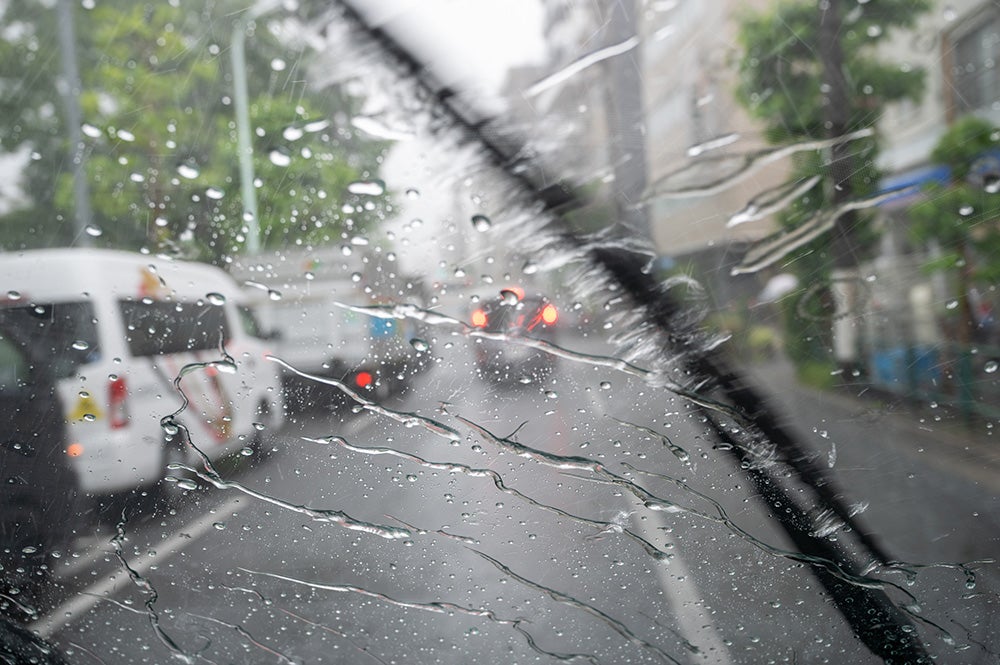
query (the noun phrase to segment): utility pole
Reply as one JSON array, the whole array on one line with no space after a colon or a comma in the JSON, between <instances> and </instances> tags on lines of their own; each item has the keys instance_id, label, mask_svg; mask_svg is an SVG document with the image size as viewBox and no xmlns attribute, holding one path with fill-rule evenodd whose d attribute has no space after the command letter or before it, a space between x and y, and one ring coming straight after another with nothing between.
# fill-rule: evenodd
<instances>
[{"instance_id":1,"label":"utility pole","mask_svg":"<svg viewBox=\"0 0 1000 665\"><path fill-rule=\"evenodd\" d=\"M646 188L647 174L645 143L645 122L641 65L636 49L607 60L606 70L607 117L611 152L610 156L615 178L615 203L619 221L631 227L632 232L644 239L652 241L650 225L645 204L641 203ZM607 25L608 43L617 44L635 37L638 31L636 0L619 0L612 3Z\"/></svg>"},{"instance_id":2,"label":"utility pole","mask_svg":"<svg viewBox=\"0 0 1000 665\"><path fill-rule=\"evenodd\" d=\"M855 318L859 277L856 230L858 219L856 211L849 211L838 218L832 231L831 248L833 267L831 274L831 290L835 306L832 330L834 356L838 366L851 372L859 367L858 341L859 336ZM850 115L850 101L844 69L844 56L840 37L843 31L841 0L819 0L819 53L823 70L824 118L828 136L833 138L847 134ZM853 198L851 177L855 170L849 141L835 143L830 151L829 175L832 182L832 191L829 205L835 209Z\"/></svg>"},{"instance_id":3,"label":"utility pole","mask_svg":"<svg viewBox=\"0 0 1000 665\"><path fill-rule=\"evenodd\" d=\"M69 156L73 178L74 206L73 216L74 244L82 246L90 246L94 243L92 237L87 231L92 223L92 215L89 186L87 181L85 159L86 155L82 131L82 113L80 108L79 97L82 88L77 64L76 43L73 20L73 9L72 0L58 0L56 7L62 71L62 79L59 86L64 102L66 123L70 141Z\"/></svg>"}]
</instances>

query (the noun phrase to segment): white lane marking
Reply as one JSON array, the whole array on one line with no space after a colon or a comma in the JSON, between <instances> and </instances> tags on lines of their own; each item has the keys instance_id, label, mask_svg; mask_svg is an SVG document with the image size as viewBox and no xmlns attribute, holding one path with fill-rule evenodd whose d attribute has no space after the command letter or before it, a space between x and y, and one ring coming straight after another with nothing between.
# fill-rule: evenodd
<instances>
[{"instance_id":1,"label":"white lane marking","mask_svg":"<svg viewBox=\"0 0 1000 665\"><path fill-rule=\"evenodd\" d=\"M672 552L672 557L667 565L661 563L654 566L658 580L680 628L680 635L699 648L700 655L691 657L701 662L722 665L732 665L728 649L725 645L718 627L711 618L708 608L697 587L683 558L675 548ZM636 518L631 520L643 537L652 542L663 533L659 528L666 525L662 516L646 511L645 520Z\"/></svg>"},{"instance_id":2,"label":"white lane marking","mask_svg":"<svg viewBox=\"0 0 1000 665\"><path fill-rule=\"evenodd\" d=\"M680 628L680 634L691 643L698 647L700 654L691 657L699 662L721 665L732 665L732 661L719 629L711 617L707 606L683 558L675 547L668 565L660 563L654 566L657 578L671 611L676 618ZM654 544L664 533L660 528L667 526L663 515L646 510L642 513L647 519L638 519L635 511L636 505L629 502L628 509L633 516L631 520L642 537ZM609 406L601 391L590 391L591 403L605 414L610 413Z\"/></svg>"},{"instance_id":3,"label":"white lane marking","mask_svg":"<svg viewBox=\"0 0 1000 665\"><path fill-rule=\"evenodd\" d=\"M131 583L126 573L119 569L107 577L97 582L31 624L29 629L46 638L50 637L61 628L78 619L103 599L109 597ZM129 561L130 566L141 575L146 573L154 566L178 553L213 528L213 524L219 520L221 514L229 515L249 505L246 497L234 497L227 502L201 516L178 530L170 537L157 547L155 555L133 559Z\"/></svg>"}]
</instances>

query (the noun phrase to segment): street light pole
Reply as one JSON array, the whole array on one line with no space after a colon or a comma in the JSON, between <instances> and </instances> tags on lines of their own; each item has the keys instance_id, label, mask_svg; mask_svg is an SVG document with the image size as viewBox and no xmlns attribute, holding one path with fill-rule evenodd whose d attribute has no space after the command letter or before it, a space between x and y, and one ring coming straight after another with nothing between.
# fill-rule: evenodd
<instances>
[{"instance_id":1,"label":"street light pole","mask_svg":"<svg viewBox=\"0 0 1000 665\"><path fill-rule=\"evenodd\" d=\"M94 243L87 229L92 223L92 214L89 187L86 177L85 158L85 146L82 133L82 115L79 99L81 84L77 63L76 44L71 0L58 0L56 7L62 70L62 79L60 89L64 102L68 135L70 140L69 155L73 179L74 205L73 217L74 231L74 243L83 246L90 246Z\"/></svg>"},{"instance_id":2,"label":"street light pole","mask_svg":"<svg viewBox=\"0 0 1000 665\"><path fill-rule=\"evenodd\" d=\"M255 255L260 251L260 233L255 186L255 175L253 161L253 152L249 114L245 53L245 48L247 21L242 17L238 17L234 23L230 50L233 69L234 99L236 117L238 158L243 209L243 219L245 223L246 249L248 254Z\"/></svg>"}]
</instances>

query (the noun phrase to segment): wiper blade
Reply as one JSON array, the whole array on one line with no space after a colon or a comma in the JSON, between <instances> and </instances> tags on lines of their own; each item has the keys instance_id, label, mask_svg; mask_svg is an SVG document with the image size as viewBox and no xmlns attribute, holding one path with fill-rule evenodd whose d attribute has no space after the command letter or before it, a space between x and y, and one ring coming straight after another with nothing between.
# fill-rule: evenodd
<instances>
[{"instance_id":1,"label":"wiper blade","mask_svg":"<svg viewBox=\"0 0 1000 665\"><path fill-rule=\"evenodd\" d=\"M886 566L893 560L852 513L831 478L811 457L797 434L781 424L761 394L718 351L701 349L690 343L690 337L679 323L685 308L642 269L645 263L636 253L616 247L595 245L577 236L566 223L556 230L562 245L584 252L593 266L603 271L660 332L665 352L684 356L685 365L705 391L715 393L745 419L746 437L762 437L771 443L821 505L837 515L871 556ZM868 566L860 564L842 547L813 534L810 518L783 477L748 462L745 441L720 423L717 412L698 402L694 406L712 425L713 431L738 462L763 499L770 505L779 502L789 510L775 512L775 519L803 555L830 563L826 566L813 564L809 566L854 632L873 654L889 662L931 662L908 615L877 585L860 585L844 578L858 575ZM573 188L548 174L541 165L529 160L522 146L507 133L498 132L495 124L465 108L453 90L436 82L422 62L384 30L370 24L347 0L337 0L342 19L348 21L417 86L439 114L444 115L473 142L555 220L562 220L562 214L585 205Z\"/></svg>"}]
</instances>

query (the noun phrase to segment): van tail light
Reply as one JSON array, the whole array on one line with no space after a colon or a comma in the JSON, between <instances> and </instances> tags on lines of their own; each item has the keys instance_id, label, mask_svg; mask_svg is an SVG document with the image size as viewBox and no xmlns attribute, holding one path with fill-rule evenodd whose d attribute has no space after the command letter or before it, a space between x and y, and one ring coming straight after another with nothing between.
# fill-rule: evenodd
<instances>
[{"instance_id":1,"label":"van tail light","mask_svg":"<svg viewBox=\"0 0 1000 665\"><path fill-rule=\"evenodd\" d=\"M473 326L482 328L486 326L488 321L486 313L481 309L477 309L472 313L471 320Z\"/></svg>"},{"instance_id":2,"label":"van tail light","mask_svg":"<svg viewBox=\"0 0 1000 665\"><path fill-rule=\"evenodd\" d=\"M127 405L127 387L124 378L118 377L111 380L109 384L109 422L112 429L119 429L127 426L129 417Z\"/></svg>"},{"instance_id":3,"label":"van tail light","mask_svg":"<svg viewBox=\"0 0 1000 665\"><path fill-rule=\"evenodd\" d=\"M558 312L556 308L553 304L550 303L545 305L541 313L542 319L546 324L551 325L555 323L558 319Z\"/></svg>"}]
</instances>

